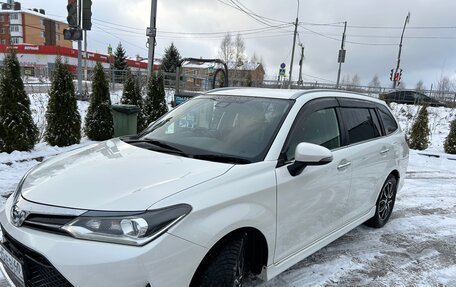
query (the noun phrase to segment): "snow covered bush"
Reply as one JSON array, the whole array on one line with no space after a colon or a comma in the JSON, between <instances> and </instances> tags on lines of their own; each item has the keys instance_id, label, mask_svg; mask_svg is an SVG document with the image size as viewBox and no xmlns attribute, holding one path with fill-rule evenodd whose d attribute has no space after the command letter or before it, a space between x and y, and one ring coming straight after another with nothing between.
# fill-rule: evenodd
<instances>
[{"instance_id":1,"label":"snow covered bush","mask_svg":"<svg viewBox=\"0 0 456 287\"><path fill-rule=\"evenodd\" d=\"M55 64L55 69L53 75L53 79L49 96L48 106L46 114L47 125L45 135L45 139L50 145L62 147L80 143L81 136L81 118L78 111L74 85L72 80L72 76L68 69L67 65L62 63L60 57L57 57Z\"/></svg>"},{"instance_id":2,"label":"snow covered bush","mask_svg":"<svg viewBox=\"0 0 456 287\"><path fill-rule=\"evenodd\" d=\"M109 89L109 84L105 76L102 65L98 62L95 67L92 85L92 93L90 96L90 102L86 118L85 119L85 133L89 139L98 141L110 139L114 135L113 124L113 119L110 108L111 104Z\"/></svg>"},{"instance_id":3,"label":"snow covered bush","mask_svg":"<svg viewBox=\"0 0 456 287\"><path fill-rule=\"evenodd\" d=\"M450 131L444 143L444 149L446 153L452 154L456 154L456 117L451 123L450 127Z\"/></svg>"},{"instance_id":4,"label":"snow covered bush","mask_svg":"<svg viewBox=\"0 0 456 287\"><path fill-rule=\"evenodd\" d=\"M127 69L122 98L121 99L121 104L134 105L140 108L138 115L137 126L138 131L141 131L147 127L144 116L143 109L143 101L141 93L141 89L139 84L138 79L135 75L134 76L130 70L131 69Z\"/></svg>"},{"instance_id":5,"label":"snow covered bush","mask_svg":"<svg viewBox=\"0 0 456 287\"><path fill-rule=\"evenodd\" d=\"M414 123L410 131L409 146L411 149L422 150L426 149L428 147L430 130L428 125L429 123L428 115L427 106L422 106Z\"/></svg>"},{"instance_id":6,"label":"snow covered bush","mask_svg":"<svg viewBox=\"0 0 456 287\"><path fill-rule=\"evenodd\" d=\"M33 121L30 108L30 101L24 89L24 85L21 77L20 66L14 50L5 55L4 66L0 74L0 152L5 152L9 153L15 150L22 151L28 151L32 149L37 141L38 135L38 130Z\"/></svg>"},{"instance_id":7,"label":"snow covered bush","mask_svg":"<svg viewBox=\"0 0 456 287\"><path fill-rule=\"evenodd\" d=\"M145 99L144 108L144 112L147 123L149 124L159 118L168 111L165 98L164 79L160 73L157 77L154 73L150 78L147 87L147 94Z\"/></svg>"}]
</instances>

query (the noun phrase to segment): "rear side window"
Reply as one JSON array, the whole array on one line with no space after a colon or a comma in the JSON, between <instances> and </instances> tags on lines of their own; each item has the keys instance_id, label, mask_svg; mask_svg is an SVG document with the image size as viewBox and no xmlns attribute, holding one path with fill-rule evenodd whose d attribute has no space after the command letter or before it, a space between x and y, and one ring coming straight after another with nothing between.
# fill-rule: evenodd
<instances>
[{"instance_id":1,"label":"rear side window","mask_svg":"<svg viewBox=\"0 0 456 287\"><path fill-rule=\"evenodd\" d=\"M385 107L381 106L379 109L379 114L383 123L386 135L388 135L396 131L398 128L397 124L394 118L389 111Z\"/></svg>"},{"instance_id":2,"label":"rear side window","mask_svg":"<svg viewBox=\"0 0 456 287\"><path fill-rule=\"evenodd\" d=\"M375 124L373 118L371 114L370 109L366 108L341 108L342 116L344 119L345 124L348 131L349 141L350 144L356 143L375 138L380 136L380 132L378 128Z\"/></svg>"}]
</instances>

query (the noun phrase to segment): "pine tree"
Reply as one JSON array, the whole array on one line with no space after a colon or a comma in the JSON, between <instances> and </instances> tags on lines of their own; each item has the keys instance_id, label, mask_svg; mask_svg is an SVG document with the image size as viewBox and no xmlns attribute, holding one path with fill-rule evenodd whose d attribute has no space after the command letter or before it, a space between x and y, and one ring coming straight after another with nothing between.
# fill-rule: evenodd
<instances>
[{"instance_id":1,"label":"pine tree","mask_svg":"<svg viewBox=\"0 0 456 287\"><path fill-rule=\"evenodd\" d=\"M164 54L161 66L161 70L167 73L172 73L176 72L176 69L179 64L181 57L179 52L173 43L172 42L170 46L169 47L165 49L165 54Z\"/></svg>"},{"instance_id":2,"label":"pine tree","mask_svg":"<svg viewBox=\"0 0 456 287\"><path fill-rule=\"evenodd\" d=\"M150 78L148 83L147 90L147 94L145 99L144 108L144 112L147 123L149 124L156 120L168 111L165 99L164 80L161 74L157 76L153 74Z\"/></svg>"},{"instance_id":3,"label":"pine tree","mask_svg":"<svg viewBox=\"0 0 456 287\"><path fill-rule=\"evenodd\" d=\"M452 154L456 154L456 117L451 123L450 127L450 131L444 143L444 149L446 153Z\"/></svg>"},{"instance_id":4,"label":"pine tree","mask_svg":"<svg viewBox=\"0 0 456 287\"><path fill-rule=\"evenodd\" d=\"M79 143L81 138L81 118L77 107L77 103L73 81L67 65L62 63L61 58L57 56L53 77L46 114L47 127L46 128L45 139L50 145L63 146L67 146Z\"/></svg>"},{"instance_id":5,"label":"pine tree","mask_svg":"<svg viewBox=\"0 0 456 287\"><path fill-rule=\"evenodd\" d=\"M24 89L24 85L21 78L20 67L18 60L14 51L12 49L5 57L3 62L4 66L0 74L0 152L11 152L15 150L24 151L28 151L32 149L38 138L38 130L32 118L30 107L30 101Z\"/></svg>"},{"instance_id":6,"label":"pine tree","mask_svg":"<svg viewBox=\"0 0 456 287\"><path fill-rule=\"evenodd\" d=\"M141 131L147 127L143 111L143 102L140 85L137 77L128 69L127 70L126 77L124 85L123 94L121 100L121 104L134 105L140 108L138 115L137 126L138 131Z\"/></svg>"},{"instance_id":7,"label":"pine tree","mask_svg":"<svg viewBox=\"0 0 456 287\"><path fill-rule=\"evenodd\" d=\"M92 85L92 89L93 91L90 97L90 102L85 122L85 133L89 139L98 141L105 140L112 138L114 132L113 127L113 118L110 109L111 103L109 89L109 85L104 73L102 65L98 62L95 67Z\"/></svg>"},{"instance_id":8,"label":"pine tree","mask_svg":"<svg viewBox=\"0 0 456 287\"><path fill-rule=\"evenodd\" d=\"M114 52L114 66L116 82L121 82L121 79L125 72L124 72L127 68L128 67L127 63L127 59L126 52L121 43L119 42L118 46Z\"/></svg>"},{"instance_id":9,"label":"pine tree","mask_svg":"<svg viewBox=\"0 0 456 287\"><path fill-rule=\"evenodd\" d=\"M428 112L426 106L422 106L416 119L411 129L409 141L409 146L411 149L422 150L426 149L428 147L430 130L428 126Z\"/></svg>"}]
</instances>

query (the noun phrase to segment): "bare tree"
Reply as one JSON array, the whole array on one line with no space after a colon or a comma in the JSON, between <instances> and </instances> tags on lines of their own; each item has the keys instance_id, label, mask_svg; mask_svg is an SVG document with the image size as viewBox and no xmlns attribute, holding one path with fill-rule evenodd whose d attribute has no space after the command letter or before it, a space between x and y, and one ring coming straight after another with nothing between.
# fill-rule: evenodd
<instances>
[{"instance_id":1,"label":"bare tree","mask_svg":"<svg viewBox=\"0 0 456 287\"><path fill-rule=\"evenodd\" d=\"M438 99L443 100L445 100L445 95L450 93L453 88L453 84L448 76L444 76L442 75L437 84L437 90L435 94L437 95Z\"/></svg>"},{"instance_id":2,"label":"bare tree","mask_svg":"<svg viewBox=\"0 0 456 287\"><path fill-rule=\"evenodd\" d=\"M427 89L426 88L424 85L424 84L422 80L419 80L416 85L415 89L417 92L421 92Z\"/></svg>"},{"instance_id":3,"label":"bare tree","mask_svg":"<svg viewBox=\"0 0 456 287\"><path fill-rule=\"evenodd\" d=\"M219 53L219 57L226 63L233 61L234 54L233 47L233 42L232 37L230 33L227 33L223 39L220 45Z\"/></svg>"},{"instance_id":4,"label":"bare tree","mask_svg":"<svg viewBox=\"0 0 456 287\"><path fill-rule=\"evenodd\" d=\"M373 78L369 84L369 87L376 88L380 88L381 86L381 84L379 78L377 74L375 74Z\"/></svg>"},{"instance_id":5,"label":"bare tree","mask_svg":"<svg viewBox=\"0 0 456 287\"><path fill-rule=\"evenodd\" d=\"M380 93L381 88L381 84L379 78L377 74L375 74L373 78L369 84L368 94L375 93Z\"/></svg>"},{"instance_id":6,"label":"bare tree","mask_svg":"<svg viewBox=\"0 0 456 287\"><path fill-rule=\"evenodd\" d=\"M344 74L342 77L341 82L340 80L341 86L349 86L350 84L350 78L351 78L350 74Z\"/></svg>"},{"instance_id":7,"label":"bare tree","mask_svg":"<svg viewBox=\"0 0 456 287\"><path fill-rule=\"evenodd\" d=\"M361 84L360 78L358 74L355 74L352 78L350 84L350 90L355 91L360 91L360 89L359 87Z\"/></svg>"},{"instance_id":8,"label":"bare tree","mask_svg":"<svg viewBox=\"0 0 456 287\"><path fill-rule=\"evenodd\" d=\"M238 33L235 38L233 47L234 53L235 62L236 66L240 66L244 63L245 59L245 43L240 33Z\"/></svg>"},{"instance_id":9,"label":"bare tree","mask_svg":"<svg viewBox=\"0 0 456 287\"><path fill-rule=\"evenodd\" d=\"M259 61L258 60L258 56L257 58L256 52L254 52L250 60L252 63L258 63Z\"/></svg>"}]
</instances>

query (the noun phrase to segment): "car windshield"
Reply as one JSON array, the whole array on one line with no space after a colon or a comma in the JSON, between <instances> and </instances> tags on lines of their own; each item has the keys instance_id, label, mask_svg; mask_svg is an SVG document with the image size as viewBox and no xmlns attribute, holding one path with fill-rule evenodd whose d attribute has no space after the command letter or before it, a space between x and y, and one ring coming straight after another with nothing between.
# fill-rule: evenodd
<instances>
[{"instance_id":1,"label":"car windshield","mask_svg":"<svg viewBox=\"0 0 456 287\"><path fill-rule=\"evenodd\" d=\"M283 121L294 101L288 100L254 97L220 96L200 96L183 104L167 114L156 122L138 137L126 142L136 142L149 143L153 150L178 154L183 156L214 161L241 163L248 163L263 160Z\"/></svg>"}]
</instances>

